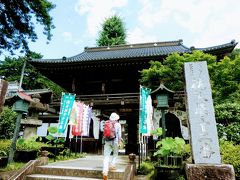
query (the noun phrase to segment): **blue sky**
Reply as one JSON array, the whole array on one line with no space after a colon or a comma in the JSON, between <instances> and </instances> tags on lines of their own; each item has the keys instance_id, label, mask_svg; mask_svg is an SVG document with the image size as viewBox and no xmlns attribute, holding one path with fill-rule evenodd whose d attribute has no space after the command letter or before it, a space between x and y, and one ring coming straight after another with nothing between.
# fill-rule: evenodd
<instances>
[{"instance_id":1,"label":"blue sky","mask_svg":"<svg viewBox=\"0 0 240 180\"><path fill-rule=\"evenodd\" d=\"M46 38L42 33L41 25L36 27L39 37L37 41L29 44L32 51L41 53L45 59L51 59L60 58L64 56L68 57L76 55L84 51L84 46L92 47L96 46L96 40L101 29L101 25L105 19L115 14L119 15L124 22L127 34L127 41L129 44L136 43L142 43L160 41L169 41L182 39L184 44L188 47L194 46L197 47L207 47L227 43L234 39L240 43L240 24L238 19L240 16L240 0L66 0L49 0L57 5L55 9L50 12L53 18L53 22L56 27L52 32L53 36L49 44L46 44Z\"/></svg>"}]
</instances>

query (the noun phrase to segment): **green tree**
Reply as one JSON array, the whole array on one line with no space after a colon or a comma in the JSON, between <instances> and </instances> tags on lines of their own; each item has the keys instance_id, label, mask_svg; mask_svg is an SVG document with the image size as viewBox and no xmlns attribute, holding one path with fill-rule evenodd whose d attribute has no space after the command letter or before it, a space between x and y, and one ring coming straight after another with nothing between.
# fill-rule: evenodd
<instances>
[{"instance_id":1,"label":"green tree","mask_svg":"<svg viewBox=\"0 0 240 180\"><path fill-rule=\"evenodd\" d=\"M22 88L27 90L47 88L52 90L54 96L60 96L61 94L64 90L53 82L44 76L39 73L33 66L28 63L27 63L25 68L23 81ZM33 58L40 58L43 56L39 54L34 52L30 52L29 54L28 52L28 57L27 56L16 58L6 57L4 61L0 61L0 75L4 77L7 81L19 81L20 79L23 64L25 60L30 57Z\"/></svg>"},{"instance_id":2,"label":"green tree","mask_svg":"<svg viewBox=\"0 0 240 180\"><path fill-rule=\"evenodd\" d=\"M218 130L218 134L219 138L222 138L226 140L233 141L239 144L240 140L240 103L221 103L223 104L219 104L215 105L215 112L216 120L218 124L217 126Z\"/></svg>"},{"instance_id":3,"label":"green tree","mask_svg":"<svg viewBox=\"0 0 240 180\"><path fill-rule=\"evenodd\" d=\"M230 59L234 59L238 56L240 56L240 49L238 48L237 48L233 50L229 57Z\"/></svg>"},{"instance_id":4,"label":"green tree","mask_svg":"<svg viewBox=\"0 0 240 180\"><path fill-rule=\"evenodd\" d=\"M141 77L140 82L144 85L154 89L158 87L160 82L162 82L169 88L177 91L184 90L184 73L183 71L184 63L187 62L206 61L208 65L208 68L210 76L210 82L212 86L212 93L215 105L216 119L218 123L218 129L219 137L239 143L240 135L239 133L240 129L240 101L240 58L239 51L234 52L230 56L230 58L226 56L221 61L217 61L216 57L199 51L195 51L191 54L185 54L181 55L174 53L168 56L163 62L157 61L151 61L149 69L143 69L141 72Z\"/></svg>"},{"instance_id":5,"label":"green tree","mask_svg":"<svg viewBox=\"0 0 240 180\"><path fill-rule=\"evenodd\" d=\"M47 40L51 40L51 31L54 27L53 25L51 16L49 14L50 10L51 10L56 6L47 0L24 0L20 1L12 0L1 0L0 3L0 55L4 49L12 53L15 50L19 49L23 52L29 52L28 41L29 40L33 41L32 42L36 41L37 37L35 30L35 22L43 26L43 34L47 35Z\"/></svg>"},{"instance_id":6,"label":"green tree","mask_svg":"<svg viewBox=\"0 0 240 180\"><path fill-rule=\"evenodd\" d=\"M233 55L234 59L230 59L229 57L225 57L222 60L212 67L211 71L210 71L212 86L213 95L215 102L219 103L228 102L235 102L240 101L240 56L238 55L239 56L234 56Z\"/></svg>"},{"instance_id":7,"label":"green tree","mask_svg":"<svg viewBox=\"0 0 240 180\"><path fill-rule=\"evenodd\" d=\"M9 108L8 107L4 107L2 113L0 113L0 139L11 139L13 136L13 134L15 126L15 122L16 120L17 114Z\"/></svg>"},{"instance_id":8,"label":"green tree","mask_svg":"<svg viewBox=\"0 0 240 180\"><path fill-rule=\"evenodd\" d=\"M140 83L153 89L154 89L159 86L160 82L164 83L166 87L173 90L180 91L184 90L184 74L183 69L185 61L186 62L207 61L208 65L213 65L216 61L216 57L208 54L206 54L200 51L195 51L191 54L187 54L179 55L178 53L174 53L170 55L165 59L164 58L163 62L157 61L150 61L150 65L149 69L144 69L140 72L141 76Z\"/></svg>"},{"instance_id":9,"label":"green tree","mask_svg":"<svg viewBox=\"0 0 240 180\"><path fill-rule=\"evenodd\" d=\"M102 27L102 29L99 34L99 37L96 42L97 42L97 46L108 46L117 45L126 44L126 40L125 42L126 36L126 31L124 27L124 24L121 18L115 15L111 17L106 19L103 24Z\"/></svg>"},{"instance_id":10,"label":"green tree","mask_svg":"<svg viewBox=\"0 0 240 180\"><path fill-rule=\"evenodd\" d=\"M223 104L219 104L215 105L215 109L216 121L219 123L226 124L226 125L230 124L234 122L239 122L240 124L240 104L238 103L221 103Z\"/></svg>"},{"instance_id":11,"label":"green tree","mask_svg":"<svg viewBox=\"0 0 240 180\"><path fill-rule=\"evenodd\" d=\"M231 59L227 56L218 62L215 56L198 51L194 51L192 54L188 54L188 53L181 55L174 53L168 56L163 62L157 61L151 61L149 69L144 69L140 72L141 76L140 82L144 85L154 89L159 86L159 83L162 82L169 88L176 91L180 91L184 90L184 71L183 73L184 63L187 62L206 61L208 65L208 68L210 76L210 80L212 87L212 92L214 101L216 104L226 102L239 102L240 98L240 55L231 56L235 59Z\"/></svg>"}]
</instances>

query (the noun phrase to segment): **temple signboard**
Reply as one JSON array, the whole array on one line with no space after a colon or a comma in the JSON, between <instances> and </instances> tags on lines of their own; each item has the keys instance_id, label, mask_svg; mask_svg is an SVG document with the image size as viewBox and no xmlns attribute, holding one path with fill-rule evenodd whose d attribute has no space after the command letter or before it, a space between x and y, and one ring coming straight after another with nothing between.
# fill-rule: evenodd
<instances>
[{"instance_id":1,"label":"temple signboard","mask_svg":"<svg viewBox=\"0 0 240 180\"><path fill-rule=\"evenodd\" d=\"M185 78L186 83L187 105L188 117L191 135L191 142L194 164L201 164L205 163L212 164L220 164L221 162L216 124L211 89L206 60L201 62L189 62L184 64Z\"/></svg>"}]
</instances>

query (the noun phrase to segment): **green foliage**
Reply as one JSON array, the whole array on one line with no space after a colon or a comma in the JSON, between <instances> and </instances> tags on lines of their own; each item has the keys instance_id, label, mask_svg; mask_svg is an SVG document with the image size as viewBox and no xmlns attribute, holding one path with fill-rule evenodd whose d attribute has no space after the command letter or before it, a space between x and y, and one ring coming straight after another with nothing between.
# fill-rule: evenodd
<instances>
[{"instance_id":1,"label":"green foliage","mask_svg":"<svg viewBox=\"0 0 240 180\"><path fill-rule=\"evenodd\" d=\"M24 73L23 83L22 85L23 89L29 90L34 89L41 89L45 88L50 89L53 91L53 96L55 96L60 97L62 92L65 91L65 90L56 84L40 74L33 66L28 63L27 62L26 67ZM7 81L19 81L20 79L22 69L24 62L28 57L35 58L42 58L42 55L39 54L34 52L31 52L25 57L14 58L10 57L6 57L4 61L0 61L0 72L1 76L4 76Z\"/></svg>"},{"instance_id":2,"label":"green foliage","mask_svg":"<svg viewBox=\"0 0 240 180\"><path fill-rule=\"evenodd\" d=\"M226 164L232 164L234 168L235 174L237 178L240 178L240 149L240 145L237 145L232 142L228 141L221 140L220 143L220 150L221 154L222 162Z\"/></svg>"},{"instance_id":3,"label":"green foliage","mask_svg":"<svg viewBox=\"0 0 240 180\"><path fill-rule=\"evenodd\" d=\"M40 24L43 28L43 34L46 35L48 40L50 40L52 35L51 36L51 31L54 27L52 23L52 19L49 14L50 10L52 10L55 6L51 2L47 0L43 0L15 1L9 1L3 0L5 1L0 1L0 25L1 23L0 30L0 54L4 49L12 53L17 49L21 49L22 51L29 52L28 42L30 39L33 43L37 39L37 35L35 31L35 21Z\"/></svg>"},{"instance_id":4,"label":"green foliage","mask_svg":"<svg viewBox=\"0 0 240 180\"><path fill-rule=\"evenodd\" d=\"M215 106L215 110L216 120L218 123L217 127L218 131L218 137L229 141L233 141L237 143L240 143L240 104L238 103L222 103L224 104L219 104Z\"/></svg>"},{"instance_id":5,"label":"green foliage","mask_svg":"<svg viewBox=\"0 0 240 180\"><path fill-rule=\"evenodd\" d=\"M137 169L138 174L144 175L148 175L148 174L152 173L152 170L153 172L155 168L153 163L148 161L143 161L138 168L138 171Z\"/></svg>"},{"instance_id":6,"label":"green foliage","mask_svg":"<svg viewBox=\"0 0 240 180\"><path fill-rule=\"evenodd\" d=\"M7 152L2 150L0 150L0 157L3 156L7 156Z\"/></svg>"},{"instance_id":7,"label":"green foliage","mask_svg":"<svg viewBox=\"0 0 240 180\"><path fill-rule=\"evenodd\" d=\"M235 122L239 122L240 124L240 103L222 103L224 104L219 104L215 105L215 111L216 121L219 123L225 124L229 124Z\"/></svg>"},{"instance_id":8,"label":"green foliage","mask_svg":"<svg viewBox=\"0 0 240 180\"><path fill-rule=\"evenodd\" d=\"M126 40L126 34L124 26L124 24L121 18L116 15L106 19L103 24L102 27L102 29L97 40L97 45L100 46L110 46L117 45L126 44L125 38Z\"/></svg>"},{"instance_id":9,"label":"green foliage","mask_svg":"<svg viewBox=\"0 0 240 180\"><path fill-rule=\"evenodd\" d=\"M17 140L16 149L16 150L21 151L40 151L41 147L43 147L45 144L41 142L37 142L36 139L38 137L33 137L27 140L22 138L21 138Z\"/></svg>"},{"instance_id":10,"label":"green foliage","mask_svg":"<svg viewBox=\"0 0 240 180\"><path fill-rule=\"evenodd\" d=\"M186 53L182 55L177 54L179 53L174 53L170 55L165 59L161 62L157 61L150 61L150 65L149 69L144 69L139 73L141 73L141 77L140 81L143 85L148 86L153 89L154 89L159 86L159 82L163 82L167 88L174 90L184 90L184 71L183 73L184 63L187 62L206 61L210 65L215 63L216 61L216 57L208 54L206 54L200 51L195 51L191 54Z\"/></svg>"},{"instance_id":11,"label":"green foliage","mask_svg":"<svg viewBox=\"0 0 240 180\"><path fill-rule=\"evenodd\" d=\"M154 154L154 156L182 156L186 153L185 150L185 144L186 146L184 139L177 137L173 138L171 137L167 137L161 140L156 143L156 148L158 149Z\"/></svg>"},{"instance_id":12,"label":"green foliage","mask_svg":"<svg viewBox=\"0 0 240 180\"><path fill-rule=\"evenodd\" d=\"M174 53L170 55L165 59L161 62L157 61L151 61L149 69L144 69L140 72L141 76L140 83L153 89L156 89L162 81L167 88L178 91L184 90L184 72L183 70L185 62L189 62L206 61L208 65L208 68L210 76L210 82L212 86L212 92L213 98L215 103L232 102L239 102L240 98L240 57L239 53L235 53L235 55L229 56L233 58L232 60L228 57L224 57L224 59L217 61L216 57L212 55L204 53L200 51L195 51L191 54L186 53L181 55Z\"/></svg>"},{"instance_id":13,"label":"green foliage","mask_svg":"<svg viewBox=\"0 0 240 180\"><path fill-rule=\"evenodd\" d=\"M238 143L240 143L240 123L238 122L234 122L236 123L233 123L229 125L225 125L225 126L221 124L219 124L217 125L218 135L220 139L222 139L235 142Z\"/></svg>"},{"instance_id":14,"label":"green foliage","mask_svg":"<svg viewBox=\"0 0 240 180\"><path fill-rule=\"evenodd\" d=\"M0 139L11 139L13 136L15 125L16 120L17 116L17 113L13 111L8 107L4 107L2 113L0 113Z\"/></svg>"},{"instance_id":15,"label":"green foliage","mask_svg":"<svg viewBox=\"0 0 240 180\"><path fill-rule=\"evenodd\" d=\"M46 138L49 142L48 143L52 144L54 146L58 144L63 144L65 141L65 139L61 137L59 138L56 137L58 133L58 128L56 127L49 127L48 130L49 133L46 137Z\"/></svg>"},{"instance_id":16,"label":"green foliage","mask_svg":"<svg viewBox=\"0 0 240 180\"><path fill-rule=\"evenodd\" d=\"M151 134L153 135L160 136L158 137L162 136L162 128L157 128L154 130L152 130Z\"/></svg>"},{"instance_id":17,"label":"green foliage","mask_svg":"<svg viewBox=\"0 0 240 180\"><path fill-rule=\"evenodd\" d=\"M176 180L186 180L184 176L185 175L181 175L177 177Z\"/></svg>"},{"instance_id":18,"label":"green foliage","mask_svg":"<svg viewBox=\"0 0 240 180\"><path fill-rule=\"evenodd\" d=\"M11 144L11 140L7 139L0 139L0 152L4 152L8 155L10 148Z\"/></svg>"},{"instance_id":19,"label":"green foliage","mask_svg":"<svg viewBox=\"0 0 240 180\"><path fill-rule=\"evenodd\" d=\"M48 130L48 132L52 134L56 134L58 132L58 128L56 127L49 127Z\"/></svg>"},{"instance_id":20,"label":"green foliage","mask_svg":"<svg viewBox=\"0 0 240 180\"><path fill-rule=\"evenodd\" d=\"M216 64L210 72L212 86L212 90L214 99L214 101L220 104L220 103L227 102L239 102L240 96L240 68L240 56L235 56L234 55L235 59L231 59L227 57L226 57Z\"/></svg>"},{"instance_id":21,"label":"green foliage","mask_svg":"<svg viewBox=\"0 0 240 180\"><path fill-rule=\"evenodd\" d=\"M87 157L85 156L88 154L84 153L76 153L78 154L74 153L70 153L70 151L71 150L67 149L61 152L60 153L59 155L54 158L50 158L49 161L49 162L64 161L74 159Z\"/></svg>"},{"instance_id":22,"label":"green foliage","mask_svg":"<svg viewBox=\"0 0 240 180\"><path fill-rule=\"evenodd\" d=\"M26 163L18 162L15 162L8 164L5 168L1 169L0 172L15 171L20 169L25 166Z\"/></svg>"},{"instance_id":23,"label":"green foliage","mask_svg":"<svg viewBox=\"0 0 240 180\"><path fill-rule=\"evenodd\" d=\"M240 57L240 49L239 48L235 48L232 52L229 57L230 59L234 59L238 57L239 55Z\"/></svg>"}]
</instances>

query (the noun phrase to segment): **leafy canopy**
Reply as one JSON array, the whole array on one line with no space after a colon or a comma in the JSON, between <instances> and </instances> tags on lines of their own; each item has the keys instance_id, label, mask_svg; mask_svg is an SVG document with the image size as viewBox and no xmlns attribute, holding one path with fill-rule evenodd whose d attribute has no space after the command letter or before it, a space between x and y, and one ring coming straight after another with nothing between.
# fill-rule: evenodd
<instances>
[{"instance_id":1,"label":"leafy canopy","mask_svg":"<svg viewBox=\"0 0 240 180\"><path fill-rule=\"evenodd\" d=\"M216 57L212 55L204 53L200 51L195 51L191 54L187 54L179 55L178 53L174 53L168 56L163 62L157 61L151 61L149 69L144 69L140 72L141 76L140 82L144 85L149 87L155 89L159 86L160 82L163 82L167 88L177 91L181 91L184 90L184 72L183 70L185 62L189 62L206 61L208 65L208 68L210 76L210 82L212 86L212 91L214 102L217 103L238 101L239 103L240 95L240 55L234 55L232 60L228 57L224 57L224 59L217 61Z\"/></svg>"},{"instance_id":2,"label":"leafy canopy","mask_svg":"<svg viewBox=\"0 0 240 180\"><path fill-rule=\"evenodd\" d=\"M53 95L60 96L61 94L64 90L53 82L51 81L47 78L39 73L33 66L28 63L27 62L26 67L24 73L23 83L22 88L26 90L38 89L42 89L45 88L50 89L53 91ZM29 57L34 58L40 58L43 56L39 54L34 52L30 52L27 56L16 58L6 57L4 61L0 61L0 75L6 79L8 81L19 81L20 79L22 69L24 61Z\"/></svg>"},{"instance_id":3,"label":"leafy canopy","mask_svg":"<svg viewBox=\"0 0 240 180\"><path fill-rule=\"evenodd\" d=\"M218 135L220 139L224 139L229 141L233 141L237 143L240 143L240 103L232 103L226 102L228 103L217 104L215 107L215 114L217 123Z\"/></svg>"},{"instance_id":4,"label":"leafy canopy","mask_svg":"<svg viewBox=\"0 0 240 180\"><path fill-rule=\"evenodd\" d=\"M47 0L23 0L19 1L15 0L1 0L0 3L0 55L4 49L12 53L15 50L19 49L23 52L29 52L28 41L29 40L33 41L32 42L36 41L37 37L35 30L35 24L38 23L43 27L43 34L46 35L48 40L50 40L52 35L50 30L54 28L52 21L52 19L49 13L55 6Z\"/></svg>"},{"instance_id":5,"label":"leafy canopy","mask_svg":"<svg viewBox=\"0 0 240 180\"><path fill-rule=\"evenodd\" d=\"M108 46L117 45L126 44L126 40L125 42L126 36L126 31L124 27L124 24L121 18L115 15L111 17L106 19L103 24L102 27L102 29L99 34L99 37L96 42L97 42L97 46Z\"/></svg>"}]
</instances>

